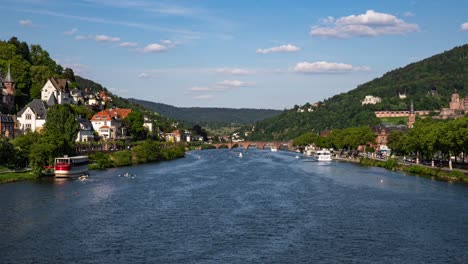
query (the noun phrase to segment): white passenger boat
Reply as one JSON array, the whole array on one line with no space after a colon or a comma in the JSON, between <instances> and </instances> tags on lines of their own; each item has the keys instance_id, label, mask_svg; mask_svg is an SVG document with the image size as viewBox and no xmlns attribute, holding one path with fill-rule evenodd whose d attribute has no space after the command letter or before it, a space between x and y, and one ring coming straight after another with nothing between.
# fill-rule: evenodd
<instances>
[{"instance_id":1,"label":"white passenger boat","mask_svg":"<svg viewBox=\"0 0 468 264\"><path fill-rule=\"evenodd\" d=\"M332 160L331 156L331 152L329 150L323 149L322 150L316 151L314 157L317 161L330 161Z\"/></svg>"},{"instance_id":2,"label":"white passenger boat","mask_svg":"<svg viewBox=\"0 0 468 264\"><path fill-rule=\"evenodd\" d=\"M54 167L55 171L55 177L62 178L68 178L77 177L88 174L88 168L89 160L87 156L75 156L71 157L65 156L63 157L55 158L55 163Z\"/></svg>"},{"instance_id":3,"label":"white passenger boat","mask_svg":"<svg viewBox=\"0 0 468 264\"><path fill-rule=\"evenodd\" d=\"M277 152L279 150L275 147L271 147L271 151L273 152Z\"/></svg>"}]
</instances>

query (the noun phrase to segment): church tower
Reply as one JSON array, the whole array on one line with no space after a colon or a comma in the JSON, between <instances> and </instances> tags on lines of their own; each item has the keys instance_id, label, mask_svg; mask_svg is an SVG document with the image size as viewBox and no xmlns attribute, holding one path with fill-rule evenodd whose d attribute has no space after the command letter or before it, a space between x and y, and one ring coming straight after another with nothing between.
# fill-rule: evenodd
<instances>
[{"instance_id":1,"label":"church tower","mask_svg":"<svg viewBox=\"0 0 468 264\"><path fill-rule=\"evenodd\" d=\"M412 128L414 123L416 122L416 115L414 109L413 100L411 100L411 104L409 118L408 116L407 126L408 128Z\"/></svg>"},{"instance_id":2,"label":"church tower","mask_svg":"<svg viewBox=\"0 0 468 264\"><path fill-rule=\"evenodd\" d=\"M8 70L6 78L3 81L3 87L4 85L3 94L3 102L10 111L14 106L14 102L15 84L13 78L11 77L11 73L10 66L8 66Z\"/></svg>"}]
</instances>

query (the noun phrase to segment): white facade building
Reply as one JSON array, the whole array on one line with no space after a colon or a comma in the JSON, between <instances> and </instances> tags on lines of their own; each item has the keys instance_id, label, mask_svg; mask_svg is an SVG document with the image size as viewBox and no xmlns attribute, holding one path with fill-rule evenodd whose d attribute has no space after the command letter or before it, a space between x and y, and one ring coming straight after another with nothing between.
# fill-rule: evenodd
<instances>
[{"instance_id":1,"label":"white facade building","mask_svg":"<svg viewBox=\"0 0 468 264\"><path fill-rule=\"evenodd\" d=\"M363 101L362 100L362 105L371 104L376 104L381 102L381 98L379 97L375 97L371 95L366 95Z\"/></svg>"}]
</instances>

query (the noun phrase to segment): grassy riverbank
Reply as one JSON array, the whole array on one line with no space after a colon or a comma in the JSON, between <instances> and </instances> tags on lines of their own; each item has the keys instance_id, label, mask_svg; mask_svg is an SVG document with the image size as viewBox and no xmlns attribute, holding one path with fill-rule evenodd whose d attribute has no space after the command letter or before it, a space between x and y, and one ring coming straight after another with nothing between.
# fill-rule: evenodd
<instances>
[{"instance_id":1,"label":"grassy riverbank","mask_svg":"<svg viewBox=\"0 0 468 264\"><path fill-rule=\"evenodd\" d=\"M128 150L117 151L109 153L95 153L89 155L90 161L89 169L94 170L135 165L152 162L174 160L172 159L180 158L185 156L185 144L179 144L151 141L143 141L135 144L135 146ZM21 172L11 172L3 169L0 173L0 184L26 180L32 180L40 178L31 171Z\"/></svg>"},{"instance_id":2,"label":"grassy riverbank","mask_svg":"<svg viewBox=\"0 0 468 264\"><path fill-rule=\"evenodd\" d=\"M441 181L457 182L461 182L468 183L468 175L459 170L455 169L451 171L445 170L438 167L430 167L418 165L403 165L399 163L396 159L390 159L383 161L372 159L367 158L363 158L359 160L359 164L369 166L373 166L382 167L391 170L397 170L406 172L410 174L426 177Z\"/></svg>"},{"instance_id":3,"label":"grassy riverbank","mask_svg":"<svg viewBox=\"0 0 468 264\"><path fill-rule=\"evenodd\" d=\"M108 168L128 166L151 162L164 161L172 160L178 158L184 157L185 153L185 144L169 143L164 143L153 141L143 141L138 143L129 150L116 151L111 153L98 153L90 154L89 157L91 162L90 169L104 169Z\"/></svg>"},{"instance_id":4,"label":"grassy riverbank","mask_svg":"<svg viewBox=\"0 0 468 264\"><path fill-rule=\"evenodd\" d=\"M0 176L0 184L13 182L26 180L30 180L37 179L37 176L35 175L30 171L25 171L27 172L9 172L1 173Z\"/></svg>"}]
</instances>

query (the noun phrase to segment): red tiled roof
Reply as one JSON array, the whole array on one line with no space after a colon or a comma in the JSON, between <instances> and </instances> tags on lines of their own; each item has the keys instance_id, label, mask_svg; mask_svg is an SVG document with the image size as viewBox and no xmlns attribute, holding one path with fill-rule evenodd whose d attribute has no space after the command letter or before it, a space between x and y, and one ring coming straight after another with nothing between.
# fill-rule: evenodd
<instances>
[{"instance_id":1,"label":"red tiled roof","mask_svg":"<svg viewBox=\"0 0 468 264\"><path fill-rule=\"evenodd\" d=\"M95 114L91 119L91 121L102 121L100 120L106 121L110 121L112 117L117 118L124 118L129 115L128 114L132 112L132 109L128 109L114 108L115 109L111 109L103 110Z\"/></svg>"}]
</instances>

